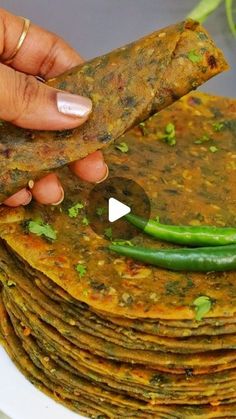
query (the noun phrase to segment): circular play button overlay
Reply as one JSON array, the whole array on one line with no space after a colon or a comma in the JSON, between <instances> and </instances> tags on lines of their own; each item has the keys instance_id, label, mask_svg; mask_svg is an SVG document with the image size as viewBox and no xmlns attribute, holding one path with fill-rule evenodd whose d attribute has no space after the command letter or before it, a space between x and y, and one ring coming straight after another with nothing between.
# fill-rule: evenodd
<instances>
[{"instance_id":1,"label":"circular play button overlay","mask_svg":"<svg viewBox=\"0 0 236 419\"><path fill-rule=\"evenodd\" d=\"M115 241L122 240L130 240L140 233L140 230L138 230L125 219L125 215L132 213L148 220L150 215L150 202L148 197L143 188L137 183L130 179L123 177L111 177L102 183L98 184L90 191L87 209L87 216L90 221L90 226L96 234L100 235L109 240Z\"/></svg>"}]
</instances>

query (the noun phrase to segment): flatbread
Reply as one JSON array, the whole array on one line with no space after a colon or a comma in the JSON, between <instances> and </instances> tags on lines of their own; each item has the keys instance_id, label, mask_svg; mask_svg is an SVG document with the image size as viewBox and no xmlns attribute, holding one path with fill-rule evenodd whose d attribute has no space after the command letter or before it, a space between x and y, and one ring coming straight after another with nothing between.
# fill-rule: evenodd
<instances>
[{"instance_id":1,"label":"flatbread","mask_svg":"<svg viewBox=\"0 0 236 419\"><path fill-rule=\"evenodd\" d=\"M52 132L23 130L7 123L1 123L0 130L0 203L9 195L26 185L29 180L36 179L51 170L82 157L107 145L137 123L170 104L180 97L199 86L210 78L228 68L222 53L215 45L205 30L196 22L187 19L187 21L170 26L145 37L140 40L100 57L94 59L71 70L59 77L48 82L49 86L92 98L93 112L88 121L82 127L71 130Z\"/></svg>"},{"instance_id":2,"label":"flatbread","mask_svg":"<svg viewBox=\"0 0 236 419\"><path fill-rule=\"evenodd\" d=\"M107 251L109 241L95 234L89 225L82 223L92 185L80 182L66 167L57 171L66 192L65 201L58 207L49 207L33 203L27 208L9 209L2 207L0 213L0 275L2 303L0 300L0 335L4 346L19 368L41 389L72 409L94 418L144 418L166 419L229 418L235 416L236 394L235 301L236 295L235 272L212 273L173 272L137 263ZM236 100L195 93L187 96L141 125L131 130L120 140L128 145L127 154L112 146L104 152L112 176L127 176L144 187L151 201L151 217L159 216L162 222L184 224L234 225L236 192L235 179L236 146L235 142L236 118ZM53 241L28 232L28 221L40 219L57 231L57 239ZM194 300L201 295L207 295L212 301L211 309L200 322L195 319ZM133 244L170 248L170 244L159 242L141 234L132 240ZM164 137L166 127L170 122L175 126L176 145L170 146ZM69 217L69 209L80 201L84 205L77 217ZM82 276L76 269L78 261L86 267Z\"/></svg>"},{"instance_id":3,"label":"flatbread","mask_svg":"<svg viewBox=\"0 0 236 419\"><path fill-rule=\"evenodd\" d=\"M142 414L142 410L133 410L126 407L126 414L121 407L116 405L114 400L110 405L103 400L102 403L90 396L91 403L87 402L90 400L79 393L71 393L71 391L64 383L63 387L57 384L53 377L57 371L58 366L52 369L50 373L46 373L45 369L39 367L39 360L35 358L32 347L30 349L30 355L27 357L27 348L29 351L29 345L22 343L24 347L21 347L20 340L14 334L14 330L11 326L5 312L2 307L0 319L1 325L1 333L4 338L4 344L6 349L23 373L29 377L35 385L60 402L79 412L93 417L95 411L91 404L96 406L96 409L100 409L110 418L129 417L136 417L147 418L151 417L160 418L198 418L196 417L212 418L225 417L226 414L233 417L235 413L235 408L234 399L231 399L232 403L223 405L217 407L201 406L189 407L185 405L178 407L178 405L172 406L156 405L150 404L150 415L148 411ZM51 367L51 362L49 358L42 355L41 362ZM40 351L36 350L37 358L39 355ZM75 402L79 397L77 406ZM32 338L28 339L32 344ZM27 337L22 340L28 340ZM51 382L48 376L52 378ZM55 389L53 393L51 389Z\"/></svg>"},{"instance_id":4,"label":"flatbread","mask_svg":"<svg viewBox=\"0 0 236 419\"><path fill-rule=\"evenodd\" d=\"M66 197L63 205L56 207L47 207L32 203L29 208L10 211L3 208L1 214L0 235L12 250L34 269L43 273L75 299L85 303L102 314L119 317L160 319L178 321L195 319L195 312L193 302L200 295L207 295L213 302L211 309L205 318L211 319L235 317L236 297L235 272L212 273L172 272L138 264L107 251L108 242L94 233L90 227L81 224L85 214L82 210L77 218L69 218L68 208L80 201L86 204L92 186L84 183L78 186L78 180L65 168L58 173L66 191ZM129 146L129 153L122 153L115 148L108 150L106 156L111 175L122 176L125 170L126 177L133 179L145 188L150 199L153 217L159 214L161 221L176 224L202 223L216 225L234 225L236 192L235 179L235 117L236 101L228 99L199 94L187 96L173 106L153 117L145 124L149 134L143 137L139 127L131 131L123 139ZM50 224L58 232L57 239L52 243L25 230L25 221L39 218ZM172 147L165 143L162 138L165 127L170 121L176 125L176 145ZM148 246L171 247L170 244L160 243L140 234L132 243ZM81 278L74 266L82 259L88 272ZM215 131L215 124L224 122L223 129L219 132ZM198 141L205 135L211 139L199 144ZM214 144L218 151L213 153L209 148ZM10 223L11 217L13 221L17 218L22 221ZM8 223L4 223L5 216Z\"/></svg>"},{"instance_id":5,"label":"flatbread","mask_svg":"<svg viewBox=\"0 0 236 419\"><path fill-rule=\"evenodd\" d=\"M64 329L66 334L71 335L81 341L81 335L88 330L91 335L95 337L100 337L106 341L110 342L127 349L138 350L158 351L180 353L193 353L206 352L212 350L220 350L235 349L235 334L224 334L217 336L211 336L180 338L170 338L157 335L155 336L138 332L126 333L126 330L111 330L107 327L101 325L98 327L93 327L91 323L83 319L83 311L75 313L71 309L69 318L65 307L62 307L45 298L42 293L35 291L33 297L23 290L14 287L8 291L13 294L13 298L29 311L35 311L42 319L46 318L48 322L54 325L55 319L59 319L59 324L64 324ZM71 322L76 324L79 330L78 336L76 331Z\"/></svg>"},{"instance_id":6,"label":"flatbread","mask_svg":"<svg viewBox=\"0 0 236 419\"><path fill-rule=\"evenodd\" d=\"M192 404L194 395L198 396L201 390L200 402L204 403L204 390L209 398L209 384L211 384L211 391L210 395L214 400L217 396L217 392L219 389L221 396L224 391L232 390L236 376L235 369L221 373L199 376L191 376L191 380L185 373L182 377L175 375L173 369L171 374L159 374L159 383L165 383L165 391L168 387L167 398L171 396L169 403L173 403L177 399L179 403L181 399L179 399L181 392L185 395L181 397L189 397L185 404ZM128 375L128 366L125 367L123 373L121 368L117 372L114 365L109 362L105 369L105 358L103 361L103 373L105 376L100 376L101 370L98 374L97 366L92 368L92 378L96 381L101 382L108 382L111 387L126 389L128 384L132 381L132 388L128 387L128 391L137 393L141 385L143 390L139 396L141 398L147 399L151 397L154 398L154 394L158 397L164 397L163 390L160 388L161 394L158 393L158 387L155 391L150 384L154 382L153 377L155 372L146 370L146 381L140 380L141 371L133 377L132 367L129 368L130 370ZM22 301L14 290L16 287L11 287L6 293L24 312L28 312L28 316L32 317L32 313L28 307L26 299ZM77 360L76 363L69 357L69 364L77 367L80 374L85 368L84 376L90 376L91 373ZM74 337L76 336L77 330L77 323L74 328ZM65 354L61 354L62 360L68 359ZM110 379L106 378L106 371L109 371ZM115 384L111 379L112 377L116 377ZM32 333L32 323L28 324ZM60 352L57 350L56 357L60 356ZM12 307L6 304L12 313ZM90 358L89 367L93 365ZM48 313L44 317L52 317ZM195 403L200 403L197 398ZM24 324L28 321L24 319ZM46 335L43 342L45 344ZM158 386L158 380L156 377L157 385ZM40 339L37 343L40 345ZM130 354L132 360L132 351ZM174 364L174 356L172 361ZM122 384L117 384L121 382ZM48 351L48 343L47 348Z\"/></svg>"}]
</instances>

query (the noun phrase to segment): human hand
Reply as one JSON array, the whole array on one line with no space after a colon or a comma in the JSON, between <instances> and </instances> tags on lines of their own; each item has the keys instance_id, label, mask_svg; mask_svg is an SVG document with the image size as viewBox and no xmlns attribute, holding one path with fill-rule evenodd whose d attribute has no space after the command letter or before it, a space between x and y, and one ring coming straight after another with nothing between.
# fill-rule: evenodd
<instances>
[{"instance_id":1,"label":"human hand","mask_svg":"<svg viewBox=\"0 0 236 419\"><path fill-rule=\"evenodd\" d=\"M0 9L0 118L24 128L40 130L56 130L71 129L81 125L86 121L92 110L92 104L91 99L56 90L39 81L35 76L39 76L45 80L52 78L79 64L83 61L79 54L59 37L33 24L30 25L27 35L21 47L12 60L8 64L8 60L14 52L24 26L24 19L11 14L4 9ZM58 204L64 199L64 191L57 176L52 173L37 181L31 189L24 188L5 200L4 204L13 207L28 204L32 198L43 204ZM104 161L101 151L97 151L85 158L70 164L71 170L81 179L91 182L99 182L108 176L108 168Z\"/></svg>"}]
</instances>

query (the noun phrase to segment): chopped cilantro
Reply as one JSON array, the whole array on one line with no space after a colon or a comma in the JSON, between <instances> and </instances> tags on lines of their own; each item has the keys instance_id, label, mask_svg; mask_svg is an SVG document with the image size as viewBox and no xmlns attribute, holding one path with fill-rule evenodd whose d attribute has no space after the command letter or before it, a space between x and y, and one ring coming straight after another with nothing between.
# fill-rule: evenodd
<instances>
[{"instance_id":1,"label":"chopped cilantro","mask_svg":"<svg viewBox=\"0 0 236 419\"><path fill-rule=\"evenodd\" d=\"M104 207L98 207L96 210L96 215L98 215L100 217L104 215L106 210L106 208Z\"/></svg>"},{"instance_id":2,"label":"chopped cilantro","mask_svg":"<svg viewBox=\"0 0 236 419\"><path fill-rule=\"evenodd\" d=\"M28 226L28 231L39 236L43 236L51 240L56 240L57 236L57 234L53 227L48 224L46 224L41 221L29 221Z\"/></svg>"},{"instance_id":3,"label":"chopped cilantro","mask_svg":"<svg viewBox=\"0 0 236 419\"><path fill-rule=\"evenodd\" d=\"M175 135L176 135L175 130L175 125L172 123L168 123L165 128L164 134L163 134L162 138L168 145L173 146L176 144L176 140Z\"/></svg>"},{"instance_id":4,"label":"chopped cilantro","mask_svg":"<svg viewBox=\"0 0 236 419\"><path fill-rule=\"evenodd\" d=\"M112 240L112 236L113 232L112 234L112 228L110 227L108 229L107 227L104 231L104 234L107 239Z\"/></svg>"},{"instance_id":5,"label":"chopped cilantro","mask_svg":"<svg viewBox=\"0 0 236 419\"><path fill-rule=\"evenodd\" d=\"M122 153L127 153L129 150L129 148L126 142L123 142L119 143L117 146L116 144L116 149L120 150Z\"/></svg>"},{"instance_id":6,"label":"chopped cilantro","mask_svg":"<svg viewBox=\"0 0 236 419\"><path fill-rule=\"evenodd\" d=\"M175 127L173 123L168 123L165 128L166 135L167 134L173 135L174 132L175 134Z\"/></svg>"},{"instance_id":7,"label":"chopped cilantro","mask_svg":"<svg viewBox=\"0 0 236 419\"><path fill-rule=\"evenodd\" d=\"M194 51L196 50L193 50L189 51L187 55L188 59L194 63L199 63L197 62L201 61L202 57L198 54Z\"/></svg>"},{"instance_id":8,"label":"chopped cilantro","mask_svg":"<svg viewBox=\"0 0 236 419\"><path fill-rule=\"evenodd\" d=\"M89 221L87 217L85 217L87 216L83 217L82 222L83 225L88 226L89 225Z\"/></svg>"},{"instance_id":9,"label":"chopped cilantro","mask_svg":"<svg viewBox=\"0 0 236 419\"><path fill-rule=\"evenodd\" d=\"M84 204L80 202L76 204L68 209L68 214L70 218L76 218L78 215L81 209L84 208Z\"/></svg>"},{"instance_id":10,"label":"chopped cilantro","mask_svg":"<svg viewBox=\"0 0 236 419\"><path fill-rule=\"evenodd\" d=\"M80 278L81 278L87 273L87 269L85 265L81 263L78 263L75 268L75 269L79 274Z\"/></svg>"},{"instance_id":11,"label":"chopped cilantro","mask_svg":"<svg viewBox=\"0 0 236 419\"><path fill-rule=\"evenodd\" d=\"M203 135L203 136L199 138L195 141L193 142L196 144L201 144L210 140L210 137L207 135Z\"/></svg>"},{"instance_id":12,"label":"chopped cilantro","mask_svg":"<svg viewBox=\"0 0 236 419\"><path fill-rule=\"evenodd\" d=\"M223 130L225 126L223 122L215 122L217 123L213 123L212 125L215 132L219 132Z\"/></svg>"},{"instance_id":13,"label":"chopped cilantro","mask_svg":"<svg viewBox=\"0 0 236 419\"><path fill-rule=\"evenodd\" d=\"M212 153L214 153L218 151L219 149L215 146L210 146L209 149Z\"/></svg>"},{"instance_id":14,"label":"chopped cilantro","mask_svg":"<svg viewBox=\"0 0 236 419\"><path fill-rule=\"evenodd\" d=\"M201 321L206 314L210 311L212 304L212 303L211 299L207 296L200 296L194 300L193 305L195 309L195 318L197 321Z\"/></svg>"}]
</instances>

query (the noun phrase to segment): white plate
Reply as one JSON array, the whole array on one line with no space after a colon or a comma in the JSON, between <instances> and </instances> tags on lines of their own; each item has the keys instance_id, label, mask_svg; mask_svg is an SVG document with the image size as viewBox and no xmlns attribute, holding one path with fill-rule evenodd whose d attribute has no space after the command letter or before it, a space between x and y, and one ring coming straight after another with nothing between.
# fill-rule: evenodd
<instances>
[{"instance_id":1,"label":"white plate","mask_svg":"<svg viewBox=\"0 0 236 419\"><path fill-rule=\"evenodd\" d=\"M54 418L59 419L82 419L83 417L67 409L53 400L37 389L22 375L12 362L2 347L0 345L0 409L12 419L50 419Z\"/></svg>"}]
</instances>

